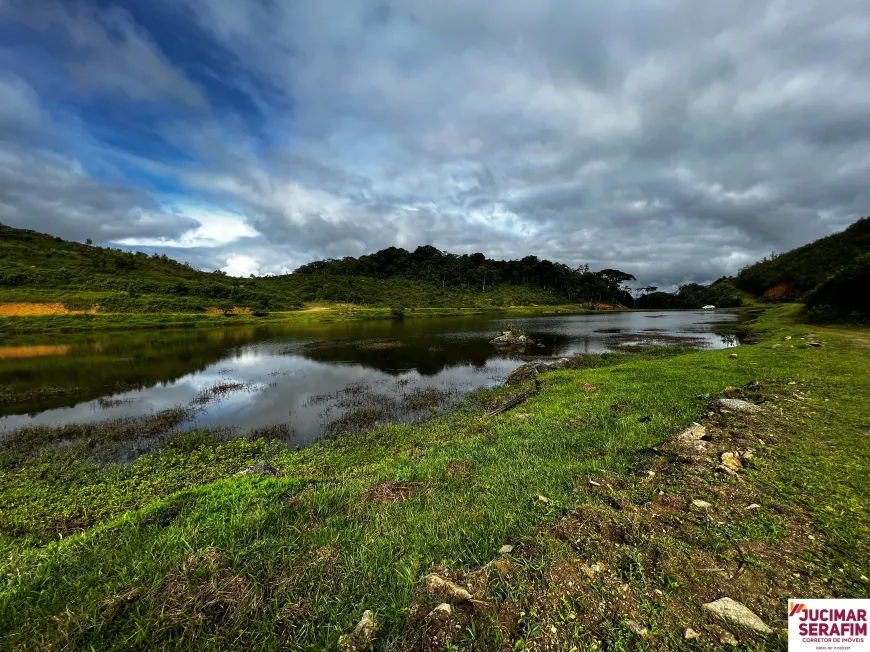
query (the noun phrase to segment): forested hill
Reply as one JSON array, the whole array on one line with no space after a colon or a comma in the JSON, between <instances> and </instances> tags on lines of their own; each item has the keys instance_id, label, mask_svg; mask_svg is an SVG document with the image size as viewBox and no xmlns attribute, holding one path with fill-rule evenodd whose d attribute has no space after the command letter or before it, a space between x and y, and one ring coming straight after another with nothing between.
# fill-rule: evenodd
<instances>
[{"instance_id":1,"label":"forested hill","mask_svg":"<svg viewBox=\"0 0 870 652\"><path fill-rule=\"evenodd\" d=\"M432 247L418 247L413 253L392 247L364 257L322 261L306 265L289 275L234 279L221 272L203 272L163 255L134 252L67 241L47 234L0 225L0 302L62 302L68 309L97 309L102 312L201 312L213 309L231 310L234 306L262 310L282 310L298 308L307 301L332 301L378 306L423 307L472 307L587 302L625 304L632 300L623 285L635 277L618 270L589 271L588 267L574 268L529 256L521 261L498 261L487 259L483 254L457 255L438 251Z\"/></svg>"},{"instance_id":2,"label":"forested hill","mask_svg":"<svg viewBox=\"0 0 870 652\"><path fill-rule=\"evenodd\" d=\"M771 299L799 300L842 268L853 264L860 256L870 254L870 217L864 217L843 231L820 239L786 253L772 256L741 270L735 280L739 288L756 296L765 296Z\"/></svg>"},{"instance_id":3,"label":"forested hill","mask_svg":"<svg viewBox=\"0 0 870 652\"><path fill-rule=\"evenodd\" d=\"M400 248L392 247L359 258L349 257L319 261L302 266L292 276L313 277L327 276L412 279L441 289L458 288L483 292L504 286L524 286L553 293L573 302L631 302L631 296L625 289L624 283L636 280L632 274L610 268L593 273L588 265L572 268L564 264L529 256L519 260L493 260L480 253L459 255L441 251L432 246L419 246L412 252Z\"/></svg>"}]
</instances>

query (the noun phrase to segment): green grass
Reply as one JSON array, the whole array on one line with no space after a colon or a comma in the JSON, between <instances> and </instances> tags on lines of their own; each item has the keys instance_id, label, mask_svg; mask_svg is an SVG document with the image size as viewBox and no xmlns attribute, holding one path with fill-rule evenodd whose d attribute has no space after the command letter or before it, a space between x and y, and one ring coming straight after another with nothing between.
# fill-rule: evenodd
<instances>
[{"instance_id":1,"label":"green grass","mask_svg":"<svg viewBox=\"0 0 870 652\"><path fill-rule=\"evenodd\" d=\"M0 317L0 335L11 338L33 335L103 331L180 329L237 326L265 325L306 322L329 322L382 319L393 319L390 308L357 306L344 304L324 304L319 306L322 310L275 311L260 317L247 314L226 315L220 314L145 312ZM551 314L577 314L591 311L581 305L560 304L511 308L497 306L481 307L452 307L414 308L405 310L404 318L448 317L493 314L518 317Z\"/></svg>"},{"instance_id":2,"label":"green grass","mask_svg":"<svg viewBox=\"0 0 870 652\"><path fill-rule=\"evenodd\" d=\"M481 392L447 415L421 425L392 425L294 452L244 440L221 444L201 433L178 439L128 465L104 465L93 460L88 445L32 453L9 442L0 461L0 522L3 583L0 587L0 647L7 649L150 649L164 647L208 650L333 649L340 634L351 628L365 608L373 609L380 624L377 648L397 647L413 628L409 612L418 580L436 566L467 573L490 563L503 542L523 544L514 575L491 582L490 595L528 606L508 644L531 647L557 625L582 645L592 645L579 596L556 597L548 581L556 564L577 554L578 547L550 532L559 519L596 506L587 478L627 479L648 466L651 449L706 412L701 396L754 381L786 391L794 381L807 398L787 416L768 414L777 439L746 477L765 496L802 511L825 544L824 555L805 564L842 596L867 596L861 576L870 566L870 521L864 500L870 487L867 406L870 402L870 349L854 340L868 331L813 327L824 348L771 348L783 335L804 333L794 306L766 312L760 318L761 345L740 348L737 360L724 351L588 359L587 367L545 375L540 395L488 422L481 417L489 406L521 388ZM694 544L689 540L647 533L643 549L585 549L586 560L619 552L613 575L644 597L633 610L649 623L667 622L653 588L678 604L693 602L678 571L660 572L646 552L651 545L670 555ZM765 511L727 525L701 524L694 535L715 548L736 541L759 570L770 562L746 542L772 546L783 541L793 513ZM594 635L611 649L682 648L682 634L657 625L654 642L638 641L618 617ZM483 649L497 649L504 637L475 615L463 632ZM368 501L366 492L382 481L412 487L409 499L396 502ZM234 476L244 465L266 458L285 474L279 479ZM617 599L620 585L601 583L597 599ZM631 500L649 504L657 493L639 485ZM782 638L775 639L757 649L782 649ZM719 480L714 486L726 492L731 485Z\"/></svg>"}]
</instances>

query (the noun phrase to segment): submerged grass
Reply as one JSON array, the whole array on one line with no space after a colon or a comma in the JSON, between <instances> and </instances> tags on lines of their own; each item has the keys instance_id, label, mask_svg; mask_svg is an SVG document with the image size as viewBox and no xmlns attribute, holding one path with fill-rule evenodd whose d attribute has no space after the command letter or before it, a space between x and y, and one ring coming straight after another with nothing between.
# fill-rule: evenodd
<instances>
[{"instance_id":1,"label":"submerged grass","mask_svg":"<svg viewBox=\"0 0 870 652\"><path fill-rule=\"evenodd\" d=\"M259 440L217 441L206 432L183 434L131 463L102 465L75 448L27 447L4 452L0 466L0 577L0 649L334 649L339 635L352 627L365 609L372 609L380 625L376 649L408 649L419 646L418 582L434 568L465 581L487 568L485 600L497 610L466 612L451 645L460 649L683 649L682 626L704 627L705 642L717 645L715 623L702 621L697 601L716 597L718 584L684 568L691 551L707 551L709 568L740 562L739 595L777 630L784 626L786 590L781 578L803 573L804 597L866 597L870 550L870 519L864 499L870 486L870 451L865 444L870 424L870 349L859 341L868 331L812 327L823 348L802 348L797 310L789 306L761 315L757 327L762 344L733 350L673 354L673 349L586 356L575 368L541 376L541 392L516 409L486 420L485 410L523 388L501 388L477 393L426 424L390 424L293 451ZM706 413L706 401L729 385L746 386L755 380L766 403L765 413L750 420L714 417L708 423L727 442L765 440L743 482L702 472L650 483L639 480L661 457L652 448ZM686 499L704 489L727 518L684 518ZM807 541L818 539L816 548L798 549L788 568L770 551L787 541ZM282 472L279 478L233 475L255 461L267 461ZM762 640L734 629L757 649L786 649L782 634ZM505 542L519 547L507 564L492 565ZM647 635L634 634L625 617L648 623ZM750 488L762 511L744 510Z\"/></svg>"}]
</instances>

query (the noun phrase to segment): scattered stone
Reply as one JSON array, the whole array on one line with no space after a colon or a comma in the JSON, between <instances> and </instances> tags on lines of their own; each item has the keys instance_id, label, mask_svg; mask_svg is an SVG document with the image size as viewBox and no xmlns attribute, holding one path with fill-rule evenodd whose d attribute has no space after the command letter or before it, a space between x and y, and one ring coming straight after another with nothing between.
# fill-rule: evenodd
<instances>
[{"instance_id":1,"label":"scattered stone","mask_svg":"<svg viewBox=\"0 0 870 652\"><path fill-rule=\"evenodd\" d=\"M371 610L365 610L361 619L354 629L348 634L342 635L338 642L338 648L339 652L360 652L369 648L375 637L377 625Z\"/></svg>"},{"instance_id":2,"label":"scattered stone","mask_svg":"<svg viewBox=\"0 0 870 652\"><path fill-rule=\"evenodd\" d=\"M742 461L743 460L749 460L754 458L754 451L751 449L747 449L747 450L740 453L739 455Z\"/></svg>"},{"instance_id":3,"label":"scattered stone","mask_svg":"<svg viewBox=\"0 0 870 652\"><path fill-rule=\"evenodd\" d=\"M536 497L537 502L543 503L544 504L548 504L550 503L550 499L545 496L539 493Z\"/></svg>"},{"instance_id":4,"label":"scattered stone","mask_svg":"<svg viewBox=\"0 0 870 652\"><path fill-rule=\"evenodd\" d=\"M720 644L724 645L737 646L739 643L738 639L730 632L726 630L722 630L719 636L719 640Z\"/></svg>"},{"instance_id":5,"label":"scattered stone","mask_svg":"<svg viewBox=\"0 0 870 652\"><path fill-rule=\"evenodd\" d=\"M813 342L806 342L804 346L806 347L810 347L817 348L821 347L823 345L819 342Z\"/></svg>"},{"instance_id":6,"label":"scattered stone","mask_svg":"<svg viewBox=\"0 0 870 652\"><path fill-rule=\"evenodd\" d=\"M761 412L761 407L743 400L737 399L724 398L715 400L710 405L710 409L722 411L724 410L738 412Z\"/></svg>"},{"instance_id":7,"label":"scattered stone","mask_svg":"<svg viewBox=\"0 0 870 652\"><path fill-rule=\"evenodd\" d=\"M693 640L699 638L700 634L691 628L686 628L684 635L684 640Z\"/></svg>"},{"instance_id":8,"label":"scattered stone","mask_svg":"<svg viewBox=\"0 0 870 652\"><path fill-rule=\"evenodd\" d=\"M472 595L464 588L435 574L431 574L425 577L425 589L428 595L434 597L447 598L456 603L468 602L472 599Z\"/></svg>"},{"instance_id":9,"label":"scattered stone","mask_svg":"<svg viewBox=\"0 0 870 652\"><path fill-rule=\"evenodd\" d=\"M704 608L721 618L753 630L760 633L769 634L773 631L754 613L742 604L728 597L724 597L714 601L703 605Z\"/></svg>"},{"instance_id":10,"label":"scattered stone","mask_svg":"<svg viewBox=\"0 0 870 652\"><path fill-rule=\"evenodd\" d=\"M511 331L504 331L501 335L489 341L490 344L497 347L523 347L535 344L533 340L524 334L518 335L515 334Z\"/></svg>"},{"instance_id":11,"label":"scattered stone","mask_svg":"<svg viewBox=\"0 0 870 652\"><path fill-rule=\"evenodd\" d=\"M499 554L509 554L513 551L514 547L514 546L509 544L505 544L498 550Z\"/></svg>"},{"instance_id":12,"label":"scattered stone","mask_svg":"<svg viewBox=\"0 0 870 652\"><path fill-rule=\"evenodd\" d=\"M539 372L538 369L539 365L535 363L529 363L520 366L511 372L507 377L505 381L505 385L510 386L522 385L528 381L536 378Z\"/></svg>"},{"instance_id":13,"label":"scattered stone","mask_svg":"<svg viewBox=\"0 0 870 652\"><path fill-rule=\"evenodd\" d=\"M711 503L698 499L692 500L692 504L697 507L703 509L707 509L712 507Z\"/></svg>"},{"instance_id":14,"label":"scattered stone","mask_svg":"<svg viewBox=\"0 0 870 652\"><path fill-rule=\"evenodd\" d=\"M734 471L744 468L738 453L732 452L724 452L720 457L722 465Z\"/></svg>"},{"instance_id":15,"label":"scattered stone","mask_svg":"<svg viewBox=\"0 0 870 652\"><path fill-rule=\"evenodd\" d=\"M753 511L751 510L756 510L761 508L761 505L757 503L753 503L743 508L746 510Z\"/></svg>"},{"instance_id":16,"label":"scattered stone","mask_svg":"<svg viewBox=\"0 0 870 652\"><path fill-rule=\"evenodd\" d=\"M656 474L654 470L648 470L647 473L648 477L651 478L655 477Z\"/></svg>"},{"instance_id":17,"label":"scattered stone","mask_svg":"<svg viewBox=\"0 0 870 652\"><path fill-rule=\"evenodd\" d=\"M740 358L738 357L740 356L736 353L733 353L729 355L729 358L734 359Z\"/></svg>"},{"instance_id":18,"label":"scattered stone","mask_svg":"<svg viewBox=\"0 0 870 652\"><path fill-rule=\"evenodd\" d=\"M596 487L600 487L601 485L601 484L593 480L589 480L589 484Z\"/></svg>"},{"instance_id":19,"label":"scattered stone","mask_svg":"<svg viewBox=\"0 0 870 652\"><path fill-rule=\"evenodd\" d=\"M695 452L703 452L706 448L706 442L709 438L705 427L697 423L693 423L691 426L674 436L671 440L678 448L689 449Z\"/></svg>"},{"instance_id":20,"label":"scattered stone","mask_svg":"<svg viewBox=\"0 0 870 652\"><path fill-rule=\"evenodd\" d=\"M733 399L740 398L744 397L744 391L738 387L730 386L724 389L722 393L725 398Z\"/></svg>"},{"instance_id":21,"label":"scattered stone","mask_svg":"<svg viewBox=\"0 0 870 652\"><path fill-rule=\"evenodd\" d=\"M280 471L267 462L259 462L239 472L237 475L252 475L252 474L269 476L272 477L280 477L281 473Z\"/></svg>"},{"instance_id":22,"label":"scattered stone","mask_svg":"<svg viewBox=\"0 0 870 652\"><path fill-rule=\"evenodd\" d=\"M789 384L787 385L795 385L799 384L795 381L791 381L787 383Z\"/></svg>"},{"instance_id":23,"label":"scattered stone","mask_svg":"<svg viewBox=\"0 0 870 652\"><path fill-rule=\"evenodd\" d=\"M425 618L422 645L423 652L440 652L450 647L452 637L455 631L452 605L443 602L433 609Z\"/></svg>"},{"instance_id":24,"label":"scattered stone","mask_svg":"<svg viewBox=\"0 0 870 652\"><path fill-rule=\"evenodd\" d=\"M792 336L784 336L783 339L785 341L790 341L792 338Z\"/></svg>"},{"instance_id":25,"label":"scattered stone","mask_svg":"<svg viewBox=\"0 0 870 652\"><path fill-rule=\"evenodd\" d=\"M771 349L778 349L782 347L782 345L780 344L775 344L771 346Z\"/></svg>"},{"instance_id":26,"label":"scattered stone","mask_svg":"<svg viewBox=\"0 0 870 652\"><path fill-rule=\"evenodd\" d=\"M629 628L632 632L639 636L643 637L647 635L648 631L647 627L646 627L635 621L630 619L626 619L625 623Z\"/></svg>"}]
</instances>

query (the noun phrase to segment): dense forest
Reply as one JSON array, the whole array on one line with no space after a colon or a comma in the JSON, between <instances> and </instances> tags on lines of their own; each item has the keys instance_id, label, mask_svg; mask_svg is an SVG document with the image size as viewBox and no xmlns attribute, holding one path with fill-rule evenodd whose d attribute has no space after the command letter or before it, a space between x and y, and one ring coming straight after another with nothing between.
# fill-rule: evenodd
<instances>
[{"instance_id":1,"label":"dense forest","mask_svg":"<svg viewBox=\"0 0 870 652\"><path fill-rule=\"evenodd\" d=\"M843 267L852 264L860 255L870 253L870 218L866 217L859 220L844 230L782 254L774 254L755 264L742 269L735 279L738 288L757 296L778 300L800 300Z\"/></svg>"}]
</instances>

